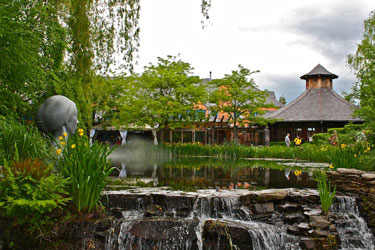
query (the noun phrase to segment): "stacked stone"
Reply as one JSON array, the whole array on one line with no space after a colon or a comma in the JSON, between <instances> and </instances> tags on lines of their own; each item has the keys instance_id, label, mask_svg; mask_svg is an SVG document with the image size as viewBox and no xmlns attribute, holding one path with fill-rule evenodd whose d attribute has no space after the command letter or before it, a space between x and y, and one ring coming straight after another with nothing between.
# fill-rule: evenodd
<instances>
[{"instance_id":1,"label":"stacked stone","mask_svg":"<svg viewBox=\"0 0 375 250\"><path fill-rule=\"evenodd\" d=\"M362 195L375 194L375 172L367 172L356 169L339 168L335 171L330 171L326 173L328 177L331 182L331 184L336 185L337 190L346 193L353 193L358 195Z\"/></svg>"},{"instance_id":2,"label":"stacked stone","mask_svg":"<svg viewBox=\"0 0 375 250\"><path fill-rule=\"evenodd\" d=\"M336 184L336 190L345 194L355 195L358 199L360 215L365 219L369 227L373 234L375 234L375 172L368 172L355 169L338 168L336 171L331 171L327 172L327 176L330 181L332 186Z\"/></svg>"}]
</instances>

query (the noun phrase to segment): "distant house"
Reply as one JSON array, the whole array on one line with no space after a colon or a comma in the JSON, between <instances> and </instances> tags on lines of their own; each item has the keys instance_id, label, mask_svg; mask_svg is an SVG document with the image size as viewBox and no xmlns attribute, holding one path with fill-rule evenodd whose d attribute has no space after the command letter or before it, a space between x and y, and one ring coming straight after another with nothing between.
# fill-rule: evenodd
<instances>
[{"instance_id":1,"label":"distant house","mask_svg":"<svg viewBox=\"0 0 375 250\"><path fill-rule=\"evenodd\" d=\"M322 65L318 64L315 68L308 73L299 78L306 80L306 90L297 98L285 106L276 111L267 113L266 116L268 118L281 120L269 126L270 134L270 141L282 141L288 132L293 138L299 136L306 141L311 140L313 134L317 133L326 132L328 128L342 127L350 122L358 123L363 121L358 118L353 116L353 112L356 106L345 100L333 90L333 80L339 77L325 69Z\"/></svg>"},{"instance_id":2,"label":"distant house","mask_svg":"<svg viewBox=\"0 0 375 250\"><path fill-rule=\"evenodd\" d=\"M221 144L227 142L231 142L233 137L233 122L229 121L227 115L222 113L214 114L209 111L210 103L197 105L196 112L201 113L203 117L207 118L199 120L184 128L178 128L170 131L169 135L165 135L163 139L164 142L179 143L193 143L198 142L204 144ZM238 128L237 133L239 143L245 145L259 145L264 144L264 139L263 128L249 124ZM266 98L266 104L273 104L275 108L266 108L270 111L275 111L284 105L276 101L275 93L272 91L268 91L268 95ZM260 91L259 89L255 89L256 91Z\"/></svg>"}]
</instances>

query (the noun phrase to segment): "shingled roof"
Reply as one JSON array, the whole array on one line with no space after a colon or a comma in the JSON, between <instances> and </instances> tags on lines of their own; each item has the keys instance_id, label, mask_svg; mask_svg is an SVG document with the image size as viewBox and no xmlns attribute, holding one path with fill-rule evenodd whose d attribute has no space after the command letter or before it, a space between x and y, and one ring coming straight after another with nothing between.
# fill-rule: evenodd
<instances>
[{"instance_id":1,"label":"shingled roof","mask_svg":"<svg viewBox=\"0 0 375 250\"><path fill-rule=\"evenodd\" d=\"M339 78L338 77L338 76L332 73L325 69L322 65L318 64L317 66L308 73L300 77L302 79L306 79L315 76L327 76L332 78L333 79Z\"/></svg>"},{"instance_id":2,"label":"shingled roof","mask_svg":"<svg viewBox=\"0 0 375 250\"><path fill-rule=\"evenodd\" d=\"M352 116L354 110L356 106L348 102L339 95L333 90L329 88L316 88L314 89L309 89L305 91L295 100L285 106L274 112L267 113L265 116L272 119L281 119L281 122L316 121L361 121L361 119Z\"/></svg>"}]
</instances>

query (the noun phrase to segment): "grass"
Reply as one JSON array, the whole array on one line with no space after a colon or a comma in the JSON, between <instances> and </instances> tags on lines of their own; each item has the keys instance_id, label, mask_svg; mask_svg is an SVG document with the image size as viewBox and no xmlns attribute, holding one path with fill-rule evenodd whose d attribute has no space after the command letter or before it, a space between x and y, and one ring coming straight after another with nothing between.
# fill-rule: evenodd
<instances>
[{"instance_id":1,"label":"grass","mask_svg":"<svg viewBox=\"0 0 375 250\"><path fill-rule=\"evenodd\" d=\"M274 158L289 159L304 160L312 162L318 162L329 163L336 168L355 168L365 170L375 170L375 168L368 165L361 164L359 155L372 154L371 148L358 145L354 145L350 146L343 144L339 146L323 145L320 146L306 143L299 147L274 146L266 147L261 146L257 147L232 144L216 145L190 144L168 144L164 146L173 156L209 156L217 158L231 159L244 158Z\"/></svg>"}]
</instances>

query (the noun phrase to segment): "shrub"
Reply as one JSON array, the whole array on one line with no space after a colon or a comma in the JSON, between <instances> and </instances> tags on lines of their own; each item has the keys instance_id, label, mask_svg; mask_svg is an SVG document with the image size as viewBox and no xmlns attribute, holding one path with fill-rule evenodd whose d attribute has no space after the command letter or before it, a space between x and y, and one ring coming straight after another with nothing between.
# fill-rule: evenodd
<instances>
[{"instance_id":1,"label":"shrub","mask_svg":"<svg viewBox=\"0 0 375 250\"><path fill-rule=\"evenodd\" d=\"M329 138L332 136L328 133L318 133L313 135L313 144L318 145L327 144L331 143L330 142Z\"/></svg>"},{"instance_id":2,"label":"shrub","mask_svg":"<svg viewBox=\"0 0 375 250\"><path fill-rule=\"evenodd\" d=\"M50 144L48 139L44 136L32 125L22 124L13 119L5 118L0 116L0 153L7 161L20 160L30 158L47 159L50 155Z\"/></svg>"},{"instance_id":3,"label":"shrub","mask_svg":"<svg viewBox=\"0 0 375 250\"><path fill-rule=\"evenodd\" d=\"M45 215L56 208L60 208L66 204L70 199L65 196L67 193L65 189L68 182L60 177L53 174L47 176L45 171L52 167L38 167L38 169L43 169L42 173L36 174L37 170L34 166L21 169L33 169L33 171L19 171L21 168L15 169L11 168L5 164L2 169L0 180L0 210L2 215L16 219L18 224L24 224L28 223L30 226L30 231L40 228L46 221ZM35 162L26 161L20 165L26 165L27 163L34 164ZM37 175L39 177L34 179L33 175Z\"/></svg>"},{"instance_id":4,"label":"shrub","mask_svg":"<svg viewBox=\"0 0 375 250\"><path fill-rule=\"evenodd\" d=\"M276 142L270 142L270 146L285 146L286 145L284 141L280 141Z\"/></svg>"},{"instance_id":5,"label":"shrub","mask_svg":"<svg viewBox=\"0 0 375 250\"><path fill-rule=\"evenodd\" d=\"M89 212L97 208L100 198L100 194L106 184L106 177L108 177L113 170L110 161L106 159L112 151L106 146L96 143L96 142L90 145L89 140L80 128L78 133L69 137L66 143L62 136L58 144L59 148L55 149L58 155L57 160L57 167L64 176L70 179L70 184L69 191L74 203L79 211L83 210Z\"/></svg>"}]
</instances>

